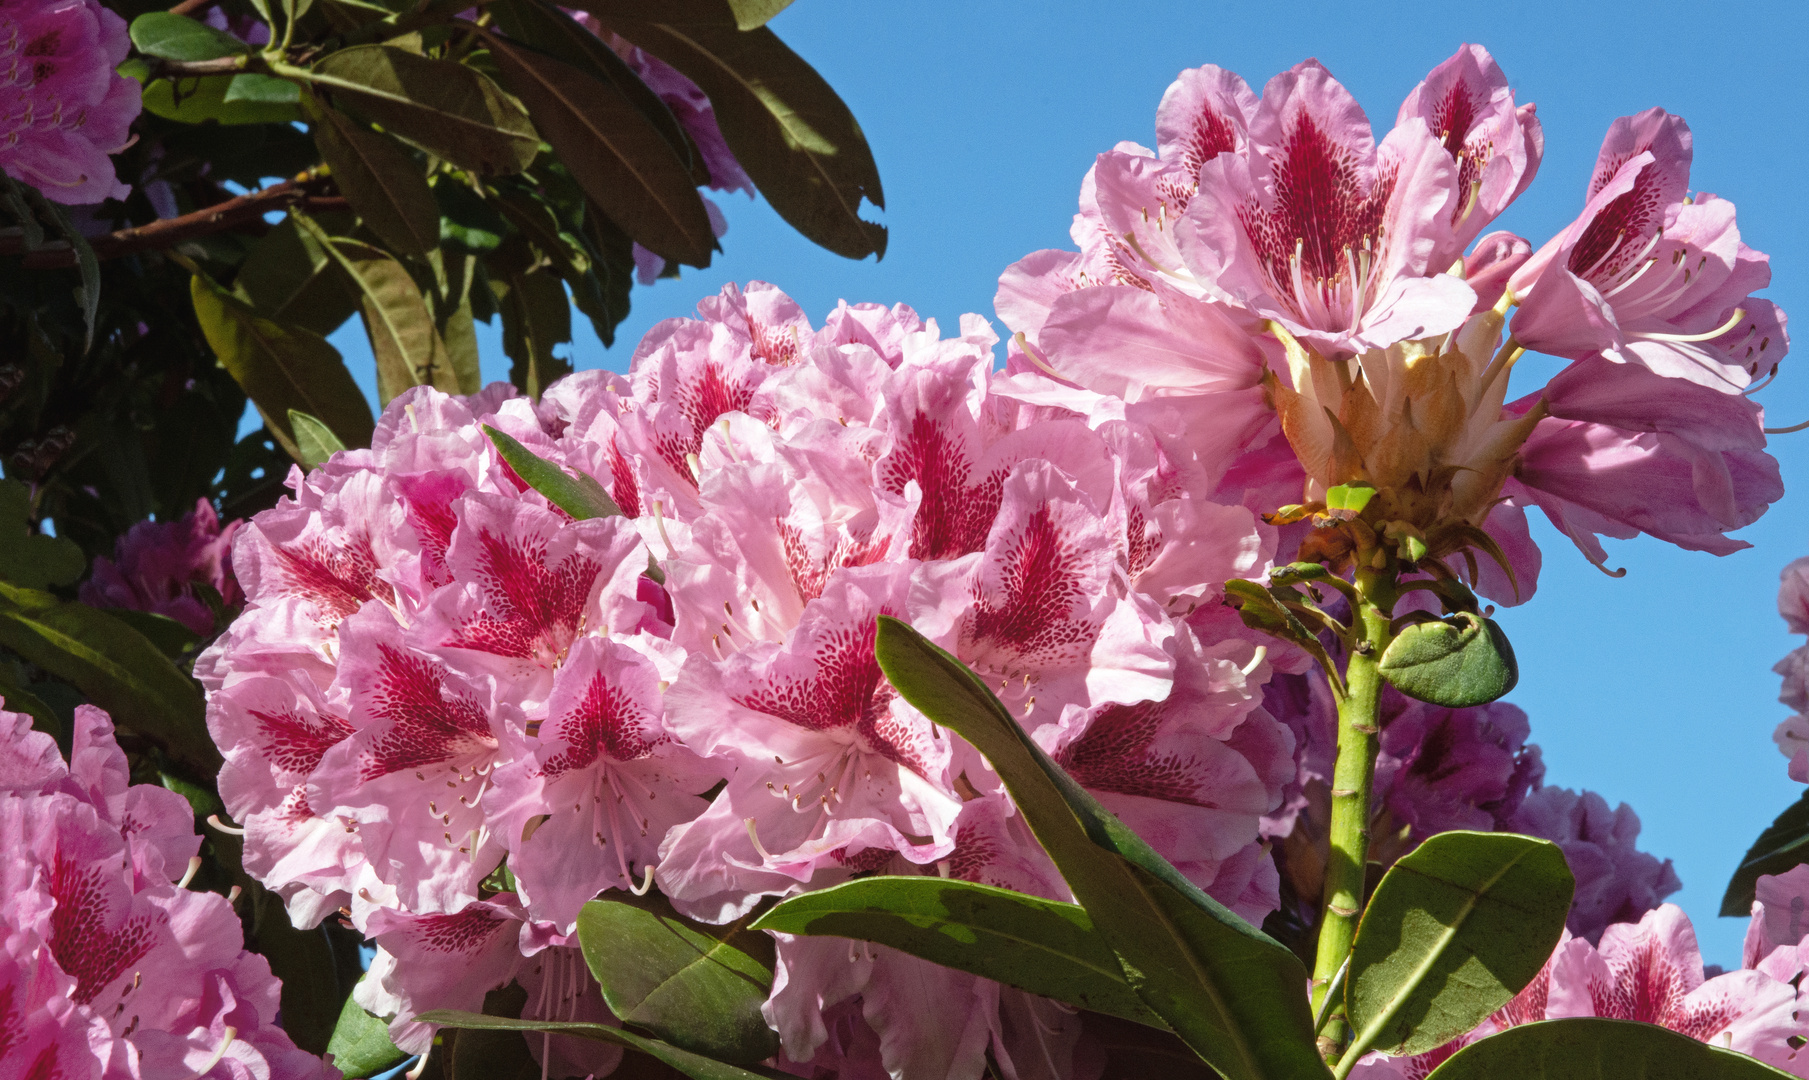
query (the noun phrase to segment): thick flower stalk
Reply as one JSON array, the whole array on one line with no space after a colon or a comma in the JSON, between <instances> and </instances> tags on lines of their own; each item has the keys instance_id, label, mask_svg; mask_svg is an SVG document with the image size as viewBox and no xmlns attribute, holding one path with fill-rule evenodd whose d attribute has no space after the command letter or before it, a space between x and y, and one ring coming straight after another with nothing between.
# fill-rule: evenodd
<instances>
[{"instance_id":1,"label":"thick flower stalk","mask_svg":"<svg viewBox=\"0 0 1809 1080\"><path fill-rule=\"evenodd\" d=\"M33 185L55 202L86 205L125 196L129 188L117 179L110 155L130 145L129 127L141 108L139 84L114 72L131 49L125 20L93 0L9 0L0 6L0 141L0 168L13 178Z\"/></svg>"},{"instance_id":2,"label":"thick flower stalk","mask_svg":"<svg viewBox=\"0 0 1809 1080\"><path fill-rule=\"evenodd\" d=\"M336 1080L339 1071L294 1046L276 1021L281 986L262 957L244 951L237 917L226 897L186 887L200 861L191 808L181 796L160 787L128 784L128 766L106 714L87 705L76 709L72 752L66 764L49 734L32 731L29 716L0 711L0 930L5 934L0 960L0 1070L10 1077L132 1077L138 1080Z\"/></svg>"}]
</instances>

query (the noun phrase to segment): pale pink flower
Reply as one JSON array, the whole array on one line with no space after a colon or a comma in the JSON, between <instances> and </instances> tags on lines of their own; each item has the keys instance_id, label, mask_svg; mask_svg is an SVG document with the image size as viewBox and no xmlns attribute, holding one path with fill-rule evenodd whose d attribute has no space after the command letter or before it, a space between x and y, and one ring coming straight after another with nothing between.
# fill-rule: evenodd
<instances>
[{"instance_id":1,"label":"pale pink flower","mask_svg":"<svg viewBox=\"0 0 1809 1080\"><path fill-rule=\"evenodd\" d=\"M0 6L0 65L7 71L0 97L0 167L14 178L33 185L55 202L88 205L109 198L124 198L130 188L118 180L109 156L131 144L129 128L142 106L138 83L114 72L131 50L125 19L92 0L9 0Z\"/></svg>"},{"instance_id":2,"label":"pale pink flower","mask_svg":"<svg viewBox=\"0 0 1809 1080\"><path fill-rule=\"evenodd\" d=\"M244 522L234 521L222 528L213 506L203 497L191 512L174 522L139 522L118 540L113 558L96 557L90 579L81 586L80 599L91 606L124 608L151 612L173 618L203 638L215 631L215 614L194 589L201 584L212 590L227 613L234 613L244 600L231 568L230 553L233 537Z\"/></svg>"},{"instance_id":3,"label":"pale pink flower","mask_svg":"<svg viewBox=\"0 0 1809 1080\"><path fill-rule=\"evenodd\" d=\"M1742 244L1731 203L1706 193L1690 199L1691 134L1682 119L1656 108L1616 120L1609 128L1588 186L1586 206L1577 220L1515 272L1509 286L1519 303L1510 331L1525 347L1577 360L1596 354L1725 393L1737 393L1773 369L1789 347L1782 312L1769 302L1748 295L1770 282L1768 257Z\"/></svg>"}]
</instances>

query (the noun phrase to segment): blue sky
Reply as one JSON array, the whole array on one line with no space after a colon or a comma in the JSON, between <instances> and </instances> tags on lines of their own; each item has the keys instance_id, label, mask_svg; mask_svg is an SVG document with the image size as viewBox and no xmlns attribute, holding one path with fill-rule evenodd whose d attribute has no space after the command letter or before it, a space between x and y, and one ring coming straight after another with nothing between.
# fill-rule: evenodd
<instances>
[{"instance_id":1,"label":"blue sky","mask_svg":"<svg viewBox=\"0 0 1809 1080\"><path fill-rule=\"evenodd\" d=\"M851 263L817 249L745 196L719 197L731 226L715 266L633 292L634 310L611 351L583 332L572 353L579 368L622 367L640 334L730 281L772 280L818 318L840 299L907 303L952 329L960 312L990 312L998 272L1030 250L1066 246L1079 182L1095 155L1126 139L1152 145L1155 103L1179 70L1210 62L1238 71L1255 87L1304 57L1318 56L1383 126L1423 73L1468 40L1490 48L1524 100L1537 101L1548 141L1539 181L1498 223L1540 243L1575 216L1604 130L1612 118L1658 104L1685 117L1696 134L1692 186L1734 200L1745 241L1774 257L1773 299L1790 311L1809 312L1809 219L1803 198L1809 160L1800 132L1809 74L1798 60L1806 27L1798 5L1569 2L1504 5L1227 2L1204 3L801 0L772 24L850 103L870 139L885 185L891 250L882 262ZM1589 788L1633 806L1644 821L1643 848L1674 859L1685 889L1675 898L1694 918L1707 960L1737 967L1744 922L1714 916L1728 876L1755 835L1799 794L1769 736L1785 715L1770 666L1796 644L1774 612L1777 570L1808 549L1809 432L1773 440L1790 494L1742 535L1754 548L1723 559L1650 541L1610 543L1611 565L1627 567L1625 579L1604 577L1539 518L1535 534L1547 556L1537 597L1501 618L1521 659L1522 683L1509 699L1528 711L1553 784ZM1809 420L1809 378L1796 372L1797 356L1760 398L1772 427ZM370 370L356 323L335 337L356 371ZM497 330L483 336L487 376L506 375ZM1556 369L1529 364L1528 376Z\"/></svg>"}]
</instances>

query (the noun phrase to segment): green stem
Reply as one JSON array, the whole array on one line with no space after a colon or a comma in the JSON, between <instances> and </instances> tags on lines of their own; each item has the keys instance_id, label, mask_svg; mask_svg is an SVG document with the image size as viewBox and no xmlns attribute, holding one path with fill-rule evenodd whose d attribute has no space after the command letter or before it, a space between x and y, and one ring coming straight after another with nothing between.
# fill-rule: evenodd
<instances>
[{"instance_id":1,"label":"green stem","mask_svg":"<svg viewBox=\"0 0 1809 1080\"><path fill-rule=\"evenodd\" d=\"M1389 611L1393 608L1394 574L1385 571L1361 570L1354 577L1360 599L1353 617L1356 642L1347 661L1344 693L1337 694L1338 714L1337 757L1333 775L1329 829L1330 850L1325 881L1324 912L1320 928L1312 987L1312 1003L1316 1013L1324 1007L1328 987L1348 958L1362 908L1370 833L1370 799L1379 739L1380 659L1391 639ZM1327 1012L1330 1018L1320 1039L1321 1051L1332 1061L1349 1034L1340 1002L1333 1002Z\"/></svg>"}]
</instances>

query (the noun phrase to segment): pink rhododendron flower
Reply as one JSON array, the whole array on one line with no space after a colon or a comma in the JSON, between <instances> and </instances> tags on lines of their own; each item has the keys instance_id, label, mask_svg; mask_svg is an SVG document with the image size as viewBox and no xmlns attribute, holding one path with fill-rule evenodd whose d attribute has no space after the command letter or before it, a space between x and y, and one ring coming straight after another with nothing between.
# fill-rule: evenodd
<instances>
[{"instance_id":1,"label":"pink rhododendron flower","mask_svg":"<svg viewBox=\"0 0 1809 1080\"><path fill-rule=\"evenodd\" d=\"M0 166L12 177L35 186L54 202L85 205L127 195L129 187L118 181L110 155L130 145L129 127L141 108L139 84L114 72L131 50L125 19L92 0L9 0L0 6L0 65L7 72L0 88Z\"/></svg>"},{"instance_id":2,"label":"pink rhododendron flower","mask_svg":"<svg viewBox=\"0 0 1809 1080\"><path fill-rule=\"evenodd\" d=\"M202 638L216 629L215 613L194 590L199 584L212 590L227 613L235 612L244 600L230 563L231 541L243 522L234 520L222 528L215 510L205 498L177 522L141 522L131 527L117 544L114 558L97 557L89 580L81 585L80 600L95 607L116 607L151 612L173 618Z\"/></svg>"},{"instance_id":3,"label":"pink rhododendron flower","mask_svg":"<svg viewBox=\"0 0 1809 1080\"><path fill-rule=\"evenodd\" d=\"M1611 810L1599 794L1546 786L1528 795L1508 824L1511 830L1548 839L1560 845L1577 883L1568 927L1579 939L1596 940L1608 925L1637 920L1656 907L1660 900L1682 887L1668 859L1661 861L1635 847L1640 826L1637 814L1624 803Z\"/></svg>"},{"instance_id":4,"label":"pink rhododendron flower","mask_svg":"<svg viewBox=\"0 0 1809 1080\"><path fill-rule=\"evenodd\" d=\"M337 1070L295 1047L275 1021L281 988L264 959L243 950L238 917L224 896L187 890L190 857L200 848L186 800L163 788L127 784L127 765L105 713L84 705L77 710L73 754L65 765L49 735L32 731L27 716L0 711L7 755L0 769L0 1014L0 1059L7 1076L238 1080L337 1079Z\"/></svg>"},{"instance_id":5,"label":"pink rhododendron flower","mask_svg":"<svg viewBox=\"0 0 1809 1080\"><path fill-rule=\"evenodd\" d=\"M1784 657L1773 669L1783 678L1779 701L1795 710L1795 714L1780 723L1774 732L1773 739L1782 754L1789 760L1788 773L1792 779L1809 784L1809 715L1809 667L1809 647L1800 647ZM1797 559L1782 570L1778 604L1779 611L1791 633L1809 634L1809 559Z\"/></svg>"},{"instance_id":6,"label":"pink rhododendron flower","mask_svg":"<svg viewBox=\"0 0 1809 1080\"><path fill-rule=\"evenodd\" d=\"M1322 506L1328 488L1355 483L1379 490L1373 513L1424 536L1432 559L1494 548L1473 570L1465 558L1446 565L1499 603L1522 603L1535 590L1539 558L1523 516L1535 504L1599 566L1608 558L1598 539L1647 533L1688 548L1724 554L1746 545L1726 535L1754 521L1782 492L1756 405L1740 394L1754 376L1772 371L1788 346L1781 312L1748 294L1767 283L1765 258L1740 245L1730 204L1706 195L1687 202L1688 140L1680 121L1655 110L1613 125L1583 218L1539 251L1521 237L1481 231L1533 180L1543 150L1540 124L1484 50L1466 45L1415 88L1379 145L1351 96L1312 60L1273 78L1258 99L1238 77L1211 67L1184 73L1164 97L1157 116L1158 152L1126 144L1101 156L1083 183L1074 234L1080 253L1037 252L1004 272L995 305L1022 342L1026 379L1079 401L1086 391L1123 400L1116 417L1162 414L1224 491L1260 511ZM1527 347L1575 361L1542 389L1510 402L1508 375ZM1081 410L1095 426L1109 413Z\"/></svg>"}]
</instances>

